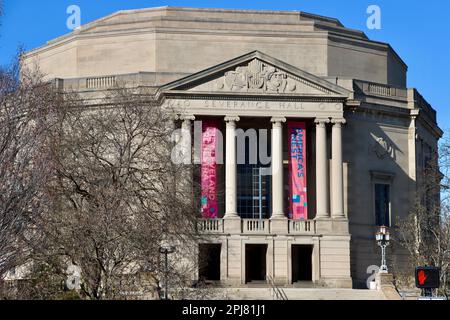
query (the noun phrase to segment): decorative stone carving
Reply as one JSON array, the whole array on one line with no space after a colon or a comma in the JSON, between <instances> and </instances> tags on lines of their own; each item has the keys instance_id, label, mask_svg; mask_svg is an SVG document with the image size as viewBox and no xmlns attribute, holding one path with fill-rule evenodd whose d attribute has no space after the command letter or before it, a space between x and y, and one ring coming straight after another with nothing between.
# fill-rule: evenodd
<instances>
[{"instance_id":1,"label":"decorative stone carving","mask_svg":"<svg viewBox=\"0 0 450 320\"><path fill-rule=\"evenodd\" d=\"M370 147L370 151L374 153L379 159L384 159L388 157L393 158L394 158L395 154L395 150L393 146L387 141L382 137L378 137L372 134L372 136L374 139Z\"/></svg>"},{"instance_id":2,"label":"decorative stone carving","mask_svg":"<svg viewBox=\"0 0 450 320\"><path fill-rule=\"evenodd\" d=\"M278 116L279 117L272 117L271 120L272 123L285 123L287 121L286 117L282 117Z\"/></svg>"},{"instance_id":3,"label":"decorative stone carving","mask_svg":"<svg viewBox=\"0 0 450 320\"><path fill-rule=\"evenodd\" d=\"M326 89L318 86L307 81L291 75L275 67L257 59L250 61L247 66L238 66L235 70L226 72L223 78L218 79L215 86L217 90L224 91L266 93L296 93L300 86L309 88L310 93L314 93L323 92L328 93Z\"/></svg>"},{"instance_id":4,"label":"decorative stone carving","mask_svg":"<svg viewBox=\"0 0 450 320\"><path fill-rule=\"evenodd\" d=\"M342 118L332 118L330 122L335 125L335 126L340 127L343 125L347 123L346 119Z\"/></svg>"},{"instance_id":5,"label":"decorative stone carving","mask_svg":"<svg viewBox=\"0 0 450 320\"><path fill-rule=\"evenodd\" d=\"M183 114L179 115L178 119L182 120L183 121L195 121L196 119L196 117L194 115L190 114Z\"/></svg>"},{"instance_id":6,"label":"decorative stone carving","mask_svg":"<svg viewBox=\"0 0 450 320\"><path fill-rule=\"evenodd\" d=\"M226 117L225 115L224 121L227 122L238 122L240 121L240 117L238 116L233 116L227 115Z\"/></svg>"},{"instance_id":7,"label":"decorative stone carving","mask_svg":"<svg viewBox=\"0 0 450 320\"><path fill-rule=\"evenodd\" d=\"M314 121L314 122L316 125L316 127L325 128L327 123L330 123L330 119L328 118L316 118Z\"/></svg>"}]
</instances>

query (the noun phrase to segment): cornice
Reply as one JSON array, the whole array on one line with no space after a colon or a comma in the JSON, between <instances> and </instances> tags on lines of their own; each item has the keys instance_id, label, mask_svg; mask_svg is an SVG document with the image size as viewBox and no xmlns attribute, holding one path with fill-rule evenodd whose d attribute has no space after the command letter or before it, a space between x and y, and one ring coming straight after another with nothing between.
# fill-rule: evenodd
<instances>
[{"instance_id":1,"label":"cornice","mask_svg":"<svg viewBox=\"0 0 450 320\"><path fill-rule=\"evenodd\" d=\"M419 112L419 113L416 119L416 122L418 122L424 126L426 128L438 139L442 138L444 134L443 130L436 124L431 121L428 116L426 116L424 112Z\"/></svg>"},{"instance_id":2,"label":"cornice","mask_svg":"<svg viewBox=\"0 0 450 320\"><path fill-rule=\"evenodd\" d=\"M163 95L167 98L199 100L240 100L247 101L245 100L258 101L280 101L303 102L331 102L329 103L337 102L344 103L347 98L340 96L303 95L293 94L282 94L284 95L277 94L255 93L231 93L199 92L188 92L180 90L181 91L172 91L162 92L161 95Z\"/></svg>"}]
</instances>

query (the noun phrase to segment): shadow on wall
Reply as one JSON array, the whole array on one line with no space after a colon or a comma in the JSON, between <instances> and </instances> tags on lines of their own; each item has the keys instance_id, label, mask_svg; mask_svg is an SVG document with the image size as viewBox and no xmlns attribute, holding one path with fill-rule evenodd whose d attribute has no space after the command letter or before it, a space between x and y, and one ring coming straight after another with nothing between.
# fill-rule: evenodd
<instances>
[{"instance_id":1,"label":"shadow on wall","mask_svg":"<svg viewBox=\"0 0 450 320\"><path fill-rule=\"evenodd\" d=\"M409 122L401 119L395 120L395 124L388 123L382 124L384 120L357 114L346 114L347 124L344 130L344 162L348 162L348 171L346 191L348 208L349 228L352 237L351 244L351 274L355 288L367 288L367 279L372 275L371 266L379 266L381 258L380 250L375 241L375 233L377 229L375 213L375 200L374 191L376 183L390 184L390 220L391 224L396 222L398 218L406 217L409 213L411 201L411 188L414 184L408 173L408 132ZM388 266L395 260L397 265L399 261L404 265L395 267L406 267L406 251L397 244L392 243L387 252ZM391 225L391 233L395 233L395 225Z\"/></svg>"}]
</instances>

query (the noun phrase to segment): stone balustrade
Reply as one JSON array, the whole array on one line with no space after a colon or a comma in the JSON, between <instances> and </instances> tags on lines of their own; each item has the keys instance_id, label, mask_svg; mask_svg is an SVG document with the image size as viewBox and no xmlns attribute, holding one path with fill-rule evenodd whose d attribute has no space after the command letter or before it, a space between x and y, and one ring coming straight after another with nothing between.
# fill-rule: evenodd
<instances>
[{"instance_id":1,"label":"stone balustrade","mask_svg":"<svg viewBox=\"0 0 450 320\"><path fill-rule=\"evenodd\" d=\"M104 77L87 78L86 81L86 88L90 89L101 88L110 88L115 86L116 84L116 77L114 76L106 76Z\"/></svg>"},{"instance_id":2,"label":"stone balustrade","mask_svg":"<svg viewBox=\"0 0 450 320\"><path fill-rule=\"evenodd\" d=\"M241 219L240 229L236 230L236 233L247 234L271 234L271 219ZM299 235L304 234L313 235L317 233L315 220L308 220L304 221L300 220L285 220L288 225L287 231L291 234ZM225 219L199 219L199 228L200 232L208 234L224 234L224 226L228 221Z\"/></svg>"},{"instance_id":3,"label":"stone balustrade","mask_svg":"<svg viewBox=\"0 0 450 320\"><path fill-rule=\"evenodd\" d=\"M270 220L262 219L242 219L241 221L242 229L242 233L245 234L266 234L270 233L269 228Z\"/></svg>"},{"instance_id":4,"label":"stone balustrade","mask_svg":"<svg viewBox=\"0 0 450 320\"><path fill-rule=\"evenodd\" d=\"M204 233L223 233L224 231L224 220L222 219L203 219L199 220L199 230Z\"/></svg>"},{"instance_id":5,"label":"stone balustrade","mask_svg":"<svg viewBox=\"0 0 450 320\"><path fill-rule=\"evenodd\" d=\"M308 220L304 221L300 220L288 220L289 226L288 231L289 229L289 233L294 234L315 234L316 232L316 227L315 220Z\"/></svg>"}]
</instances>

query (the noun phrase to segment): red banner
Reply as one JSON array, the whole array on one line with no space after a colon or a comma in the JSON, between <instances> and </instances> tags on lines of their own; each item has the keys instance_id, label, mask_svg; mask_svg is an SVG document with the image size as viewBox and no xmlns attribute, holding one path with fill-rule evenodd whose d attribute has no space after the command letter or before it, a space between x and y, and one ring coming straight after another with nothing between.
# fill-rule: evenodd
<instances>
[{"instance_id":1,"label":"red banner","mask_svg":"<svg viewBox=\"0 0 450 320\"><path fill-rule=\"evenodd\" d=\"M202 134L201 157L201 209L203 218L209 218L213 219L218 217L217 181L217 160L216 162L218 140L219 122L215 120L203 120L202 125Z\"/></svg>"},{"instance_id":2,"label":"red banner","mask_svg":"<svg viewBox=\"0 0 450 320\"><path fill-rule=\"evenodd\" d=\"M308 220L307 193L307 175L306 171L307 167L306 156L306 126L305 122L288 122L288 129L289 141L288 145L289 163L289 181L290 191L289 196L290 200L289 217L295 220Z\"/></svg>"}]
</instances>

